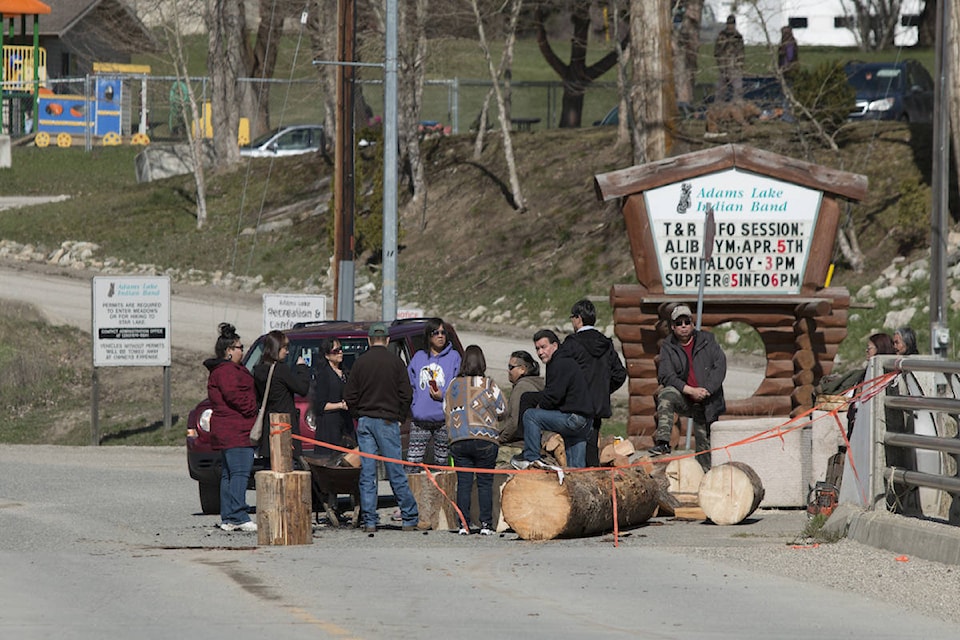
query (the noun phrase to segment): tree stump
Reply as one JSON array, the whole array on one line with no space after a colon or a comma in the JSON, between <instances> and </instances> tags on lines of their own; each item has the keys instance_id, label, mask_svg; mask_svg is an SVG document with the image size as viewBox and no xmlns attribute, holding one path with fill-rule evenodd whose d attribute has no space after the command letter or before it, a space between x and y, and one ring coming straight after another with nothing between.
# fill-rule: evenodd
<instances>
[{"instance_id":1,"label":"tree stump","mask_svg":"<svg viewBox=\"0 0 960 640\"><path fill-rule=\"evenodd\" d=\"M271 471L260 471L255 474L257 505L258 545L287 545L312 544L311 509L312 505L311 488L311 473L306 471L279 472Z\"/></svg>"},{"instance_id":2,"label":"tree stump","mask_svg":"<svg viewBox=\"0 0 960 640\"><path fill-rule=\"evenodd\" d=\"M719 525L728 525L740 523L756 510L764 496L764 490L760 478L750 466L741 462L734 461L714 467L704 476L699 489L699 502L707 518Z\"/></svg>"},{"instance_id":3,"label":"tree stump","mask_svg":"<svg viewBox=\"0 0 960 640\"><path fill-rule=\"evenodd\" d=\"M686 457L672 460L666 466L665 474L669 482L668 492L672 493L697 493L701 483L705 474L700 464L692 457Z\"/></svg>"},{"instance_id":4,"label":"tree stump","mask_svg":"<svg viewBox=\"0 0 960 640\"><path fill-rule=\"evenodd\" d=\"M408 483L418 506L420 522L429 522L433 530L445 529L452 523L459 527L459 521L453 504L456 500L457 475L454 471L431 472L436 480L438 485L449 498L445 498L429 479L428 474L424 472L407 474Z\"/></svg>"},{"instance_id":5,"label":"tree stump","mask_svg":"<svg viewBox=\"0 0 960 640\"><path fill-rule=\"evenodd\" d=\"M614 473L617 495L617 517L620 528L632 527L648 521L657 508L657 483L648 475L639 469L625 469L614 471L596 471L568 473L561 485L555 472L530 472L517 474L504 484L501 497L501 509L505 522L524 540L547 540L559 537L580 537L604 533L613 530L613 514L611 477Z\"/></svg>"}]
</instances>

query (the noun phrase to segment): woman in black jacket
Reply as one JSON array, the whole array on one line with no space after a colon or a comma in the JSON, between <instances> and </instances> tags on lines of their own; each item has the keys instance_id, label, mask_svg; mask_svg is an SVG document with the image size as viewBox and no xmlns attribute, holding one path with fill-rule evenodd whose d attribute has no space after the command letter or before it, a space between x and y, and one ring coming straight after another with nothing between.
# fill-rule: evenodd
<instances>
[{"instance_id":1,"label":"woman in black jacket","mask_svg":"<svg viewBox=\"0 0 960 640\"><path fill-rule=\"evenodd\" d=\"M289 347L289 340L281 331L275 330L266 334L264 341L264 351L260 362L254 367L253 372L257 395L258 404L262 403L271 366L275 365L266 407L260 447L261 456L270 457L269 440L270 427L269 418L270 413L284 413L289 415L293 434L300 435L300 417L294 399L294 394L305 396L309 393L310 383L310 371L302 357L298 357L293 369L286 363ZM294 437L293 442L294 461L298 463L302 452L302 442Z\"/></svg>"},{"instance_id":2,"label":"woman in black jacket","mask_svg":"<svg viewBox=\"0 0 960 640\"><path fill-rule=\"evenodd\" d=\"M343 398L343 390L346 383L346 372L342 369L343 355L341 343L337 339L328 338L321 342L320 348L325 357L324 361L319 362L317 367L313 400L313 409L316 419L316 440L342 446L354 447L356 443L356 437L347 405ZM317 447L317 454L337 455L337 451Z\"/></svg>"}]
</instances>

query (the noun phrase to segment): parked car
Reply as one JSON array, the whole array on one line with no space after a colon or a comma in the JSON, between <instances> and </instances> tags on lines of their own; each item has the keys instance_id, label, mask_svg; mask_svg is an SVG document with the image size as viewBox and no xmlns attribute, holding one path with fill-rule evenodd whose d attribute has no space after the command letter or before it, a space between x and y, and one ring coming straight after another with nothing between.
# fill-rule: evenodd
<instances>
[{"instance_id":1,"label":"parked car","mask_svg":"<svg viewBox=\"0 0 960 640\"><path fill-rule=\"evenodd\" d=\"M848 120L893 120L917 123L932 123L934 110L934 82L926 68L916 60L909 59L898 62L848 63L845 67L849 85L856 91L856 109L848 115Z\"/></svg>"},{"instance_id":2,"label":"parked car","mask_svg":"<svg viewBox=\"0 0 960 640\"><path fill-rule=\"evenodd\" d=\"M259 158L288 156L316 152L325 152L326 144L324 127L320 125L304 124L300 125L290 125L275 129L261 136L247 145L240 147L240 154L244 157L255 157Z\"/></svg>"},{"instance_id":3,"label":"parked car","mask_svg":"<svg viewBox=\"0 0 960 640\"><path fill-rule=\"evenodd\" d=\"M340 341L344 356L342 366L347 376L355 361L368 347L367 337L371 322L320 321L300 324L285 332L289 340L288 364L293 365L301 354L312 369L326 364L325 357L320 351L320 342L325 338L335 338ZM220 452L212 450L210 438L210 417L212 410L209 400L205 398L189 413L186 436L187 461L190 477L198 482L201 509L204 514L218 514L220 509ZM426 347L424 334L427 318L395 320L389 327L390 342L388 348L408 364L415 352ZM295 400L300 413L300 434L311 439L315 434L315 423L310 400L313 388L307 397L296 396ZM250 371L261 360L264 346L264 336L260 336L250 347L244 357L243 363ZM463 348L452 325L445 323L448 339L455 349L462 354ZM269 459L260 457L258 452L254 461L254 472L271 468ZM402 443L405 452L409 431L409 423L402 426ZM305 453L312 453L314 448L311 444L304 442L303 447ZM249 488L254 488L253 474Z\"/></svg>"}]
</instances>

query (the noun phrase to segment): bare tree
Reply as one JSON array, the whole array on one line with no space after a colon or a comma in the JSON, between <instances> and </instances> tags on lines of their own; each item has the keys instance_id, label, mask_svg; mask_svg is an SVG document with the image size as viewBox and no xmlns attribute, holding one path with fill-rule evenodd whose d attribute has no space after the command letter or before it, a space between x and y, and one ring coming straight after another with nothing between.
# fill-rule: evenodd
<instances>
[{"instance_id":1,"label":"bare tree","mask_svg":"<svg viewBox=\"0 0 960 640\"><path fill-rule=\"evenodd\" d=\"M205 16L208 34L208 67L210 75L211 103L214 137L214 166L237 163L240 158L237 137L239 122L238 78L242 77L242 58L245 16L242 3L235 0L207 0L207 10Z\"/></svg>"},{"instance_id":2,"label":"bare tree","mask_svg":"<svg viewBox=\"0 0 960 640\"><path fill-rule=\"evenodd\" d=\"M633 86L631 98L635 123L634 164L642 164L666 157L670 144L669 132L675 112L675 94L672 77L669 4L653 0L631 0L630 8L631 41L633 68Z\"/></svg>"},{"instance_id":3,"label":"bare tree","mask_svg":"<svg viewBox=\"0 0 960 640\"><path fill-rule=\"evenodd\" d=\"M700 46L700 27L702 18L703 0L676 0L675 12L680 15L680 21L679 28L674 30L672 42L673 46L674 78L676 84L677 100L680 104L692 105L694 101L694 90L696 74L698 69L698 53Z\"/></svg>"},{"instance_id":4,"label":"bare tree","mask_svg":"<svg viewBox=\"0 0 960 640\"><path fill-rule=\"evenodd\" d=\"M504 49L496 74L482 104L481 111L478 121L477 132L474 147L474 159L479 159L482 153L489 115L489 104L495 93L495 86L498 82L502 82L504 98L504 111L501 115L507 122L511 122L512 88L511 84L513 55L516 38L517 27L522 6L522 0L513 0Z\"/></svg>"},{"instance_id":5,"label":"bare tree","mask_svg":"<svg viewBox=\"0 0 960 640\"><path fill-rule=\"evenodd\" d=\"M590 14L591 0L572 0L571 13L571 20L573 27L570 44L571 50L569 63L564 63L550 45L545 26L546 14L543 2L537 5L534 18L538 46L546 61L560 77L563 85L563 91L559 127L581 127L584 96L588 86L616 64L618 57L616 50L610 52L594 64L588 66L586 62L591 18ZM620 43L622 48L626 46L625 41Z\"/></svg>"},{"instance_id":6,"label":"bare tree","mask_svg":"<svg viewBox=\"0 0 960 640\"><path fill-rule=\"evenodd\" d=\"M176 74L176 89L186 95L179 95L179 104L186 104L189 108L189 117L185 118L185 127L188 140L188 149L197 195L196 210L197 228L202 229L207 219L207 209L205 195L205 181L204 164L206 157L204 150L203 136L199 135L198 126L202 121L198 101L191 84L188 72L187 48L183 42L184 26L201 18L192 13L192 4L175 0L171 3L156 2L155 8L156 14L160 16L159 27L156 31L166 48Z\"/></svg>"},{"instance_id":7,"label":"bare tree","mask_svg":"<svg viewBox=\"0 0 960 640\"><path fill-rule=\"evenodd\" d=\"M884 50L894 45L894 34L900 18L901 0L840 0L846 19L851 23L850 27L856 38L861 50Z\"/></svg>"},{"instance_id":8,"label":"bare tree","mask_svg":"<svg viewBox=\"0 0 960 640\"><path fill-rule=\"evenodd\" d=\"M610 0L610 12L614 17L614 23L613 28L618 58L617 69L617 83L619 100L618 105L618 121L617 146L624 145L630 143L635 129L634 125L632 103L630 99L629 47L624 47L620 38L621 15L622 11L620 0Z\"/></svg>"},{"instance_id":9,"label":"bare tree","mask_svg":"<svg viewBox=\"0 0 960 640\"><path fill-rule=\"evenodd\" d=\"M510 129L510 119L504 94L501 89L497 71L494 66L485 30L483 18L477 0L468 0L476 20L480 47L484 55L493 86L499 113L500 126L503 139L505 159L508 167L513 207L520 212L525 212L527 208L526 202L522 193L516 166ZM511 31L515 31L517 18L521 8L522 0L512 0L511 23ZM508 44L512 50L512 36L508 36Z\"/></svg>"},{"instance_id":10,"label":"bare tree","mask_svg":"<svg viewBox=\"0 0 960 640\"><path fill-rule=\"evenodd\" d=\"M337 0L313 0L312 7L308 20L308 32L310 36L313 56L314 60L331 61L336 59L337 34L336 21L330 18L337 15ZM335 101L336 91L336 66L328 64L321 64L316 66L321 87L321 93L324 109L324 126L326 131L332 133L336 128L335 115L336 105Z\"/></svg>"},{"instance_id":11,"label":"bare tree","mask_svg":"<svg viewBox=\"0 0 960 640\"><path fill-rule=\"evenodd\" d=\"M950 79L948 84L951 88L949 100L949 121L952 125L951 130L955 163L960 179L960 91L957 90L960 86L960 37L956 26L960 20L960 0L949 0L951 3L950 8L952 28L950 30L949 42L945 44L945 55L948 59Z\"/></svg>"}]
</instances>

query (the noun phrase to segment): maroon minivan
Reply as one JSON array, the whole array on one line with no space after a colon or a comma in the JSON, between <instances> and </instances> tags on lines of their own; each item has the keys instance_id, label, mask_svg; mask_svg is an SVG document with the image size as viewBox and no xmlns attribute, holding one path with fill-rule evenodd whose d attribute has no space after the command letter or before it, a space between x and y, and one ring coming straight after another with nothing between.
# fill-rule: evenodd
<instances>
[{"instance_id":1,"label":"maroon minivan","mask_svg":"<svg viewBox=\"0 0 960 640\"><path fill-rule=\"evenodd\" d=\"M300 324L284 332L289 339L288 365L293 365L301 354L311 368L327 363L320 349L321 340L334 337L340 342L344 356L342 366L347 376L357 357L368 348L368 331L373 322L320 321ZM204 398L189 414L186 441L187 458L190 477L198 482L201 509L204 514L218 514L220 510L220 453L211 448L209 419L212 411L209 400ZM390 342L388 348L397 354L405 363L409 363L415 352L426 348L425 328L428 318L399 319L389 325ZM311 391L307 397L296 396L296 403L300 413L300 434L313 438L315 431L314 416L310 404ZM261 360L264 336L260 336L250 347L244 357L243 363L250 371ZM448 338L454 349L462 354L463 348L454 329L449 323L444 323ZM258 455L254 461L254 472L269 469L270 461ZM410 425L405 423L401 429L405 452ZM314 448L306 441L303 445L304 452L311 452ZM252 473L250 489L254 488L254 477Z\"/></svg>"}]
</instances>

